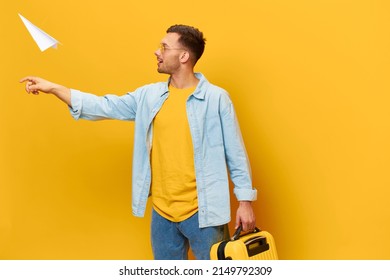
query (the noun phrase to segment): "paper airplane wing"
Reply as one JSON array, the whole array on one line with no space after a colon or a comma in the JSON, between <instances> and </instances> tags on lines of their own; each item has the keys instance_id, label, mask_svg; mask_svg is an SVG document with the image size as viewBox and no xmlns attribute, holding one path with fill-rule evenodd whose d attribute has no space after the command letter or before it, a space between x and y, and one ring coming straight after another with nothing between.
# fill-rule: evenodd
<instances>
[{"instance_id":1,"label":"paper airplane wing","mask_svg":"<svg viewBox=\"0 0 390 280\"><path fill-rule=\"evenodd\" d=\"M34 25L29 21L21 15L19 13L19 15L27 29L42 52L51 47L53 48L57 48L58 42L58 41L49 35L39 28Z\"/></svg>"}]
</instances>

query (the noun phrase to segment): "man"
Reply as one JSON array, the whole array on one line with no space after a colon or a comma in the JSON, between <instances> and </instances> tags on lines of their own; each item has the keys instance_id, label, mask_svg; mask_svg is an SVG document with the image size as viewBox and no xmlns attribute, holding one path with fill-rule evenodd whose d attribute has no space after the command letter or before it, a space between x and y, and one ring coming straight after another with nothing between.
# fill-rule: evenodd
<instances>
[{"instance_id":1,"label":"man","mask_svg":"<svg viewBox=\"0 0 390 280\"><path fill-rule=\"evenodd\" d=\"M255 226L255 217L251 204L256 198L257 192L252 187L250 167L232 103L226 91L212 84L200 73L194 73L194 66L203 53L205 44L204 34L196 28L184 25L175 25L168 28L166 36L162 39L160 48L154 52L157 58L158 72L170 75L168 81L146 85L122 96L108 95L101 97L71 89L36 77L25 77L20 82L26 82L26 92L36 94L43 92L53 94L69 106L70 112L75 119L83 118L89 120L110 119L131 120L136 121L133 158L132 209L135 216L144 216L147 199L151 195L153 206L151 229L151 236L154 259L187 259L189 246L197 259L209 259L210 246L228 236L227 224L230 220L230 205L227 166L234 186L234 193L240 203L236 215L236 228L241 224L244 231L253 230Z\"/></svg>"}]
</instances>

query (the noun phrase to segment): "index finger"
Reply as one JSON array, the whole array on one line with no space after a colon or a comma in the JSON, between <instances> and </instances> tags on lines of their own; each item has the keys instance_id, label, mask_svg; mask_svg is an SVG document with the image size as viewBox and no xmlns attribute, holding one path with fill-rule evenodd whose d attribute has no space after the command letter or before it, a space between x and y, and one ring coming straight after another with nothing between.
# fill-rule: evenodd
<instances>
[{"instance_id":1,"label":"index finger","mask_svg":"<svg viewBox=\"0 0 390 280\"><path fill-rule=\"evenodd\" d=\"M19 82L21 83L27 81L33 81L34 79L34 77L30 76L29 76L22 78Z\"/></svg>"}]
</instances>

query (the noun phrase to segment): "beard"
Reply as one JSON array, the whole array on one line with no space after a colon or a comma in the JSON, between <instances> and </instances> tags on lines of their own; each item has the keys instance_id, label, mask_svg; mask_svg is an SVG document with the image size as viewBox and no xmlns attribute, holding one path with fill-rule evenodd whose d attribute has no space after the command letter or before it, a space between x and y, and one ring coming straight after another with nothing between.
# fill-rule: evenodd
<instances>
[{"instance_id":1,"label":"beard","mask_svg":"<svg viewBox=\"0 0 390 280\"><path fill-rule=\"evenodd\" d=\"M157 70L158 73L163 74L167 74L169 73L165 73L167 72L162 69L158 67Z\"/></svg>"},{"instance_id":2,"label":"beard","mask_svg":"<svg viewBox=\"0 0 390 280\"><path fill-rule=\"evenodd\" d=\"M158 73L171 75L176 72L180 69L180 64L177 62L171 63L173 62L168 62L166 59L166 61L158 63L157 71Z\"/></svg>"}]
</instances>

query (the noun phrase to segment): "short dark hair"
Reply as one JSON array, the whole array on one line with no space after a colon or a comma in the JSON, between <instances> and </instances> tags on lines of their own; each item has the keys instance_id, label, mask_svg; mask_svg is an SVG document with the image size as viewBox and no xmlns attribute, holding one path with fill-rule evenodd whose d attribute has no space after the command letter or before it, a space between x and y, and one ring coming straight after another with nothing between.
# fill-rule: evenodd
<instances>
[{"instance_id":1,"label":"short dark hair","mask_svg":"<svg viewBox=\"0 0 390 280\"><path fill-rule=\"evenodd\" d=\"M181 44L190 51L194 54L194 63L196 63L202 55L204 51L206 39L203 37L203 33L196 28L194 27L180 24L176 24L168 28L166 32L169 33L176 33L180 35L179 42Z\"/></svg>"}]
</instances>

